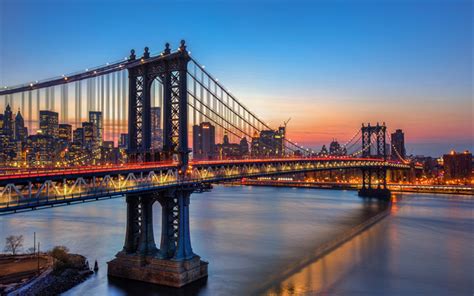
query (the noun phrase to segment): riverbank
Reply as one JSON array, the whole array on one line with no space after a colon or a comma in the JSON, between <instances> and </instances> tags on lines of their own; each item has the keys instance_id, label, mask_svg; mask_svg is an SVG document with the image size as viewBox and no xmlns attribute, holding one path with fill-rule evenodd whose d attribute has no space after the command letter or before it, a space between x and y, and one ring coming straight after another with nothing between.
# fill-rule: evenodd
<instances>
[{"instance_id":1,"label":"riverbank","mask_svg":"<svg viewBox=\"0 0 474 296\"><path fill-rule=\"evenodd\" d=\"M253 180L247 179L244 181L231 183L236 185L257 186L285 187L296 188L330 189L333 190L358 190L361 186L360 184L328 182L316 182L294 181L266 180ZM474 196L474 187L466 185L467 186L439 185L418 185L396 184L389 184L388 187L392 192L422 193L439 194L452 194L470 196Z\"/></svg>"},{"instance_id":2,"label":"riverbank","mask_svg":"<svg viewBox=\"0 0 474 296\"><path fill-rule=\"evenodd\" d=\"M42 255L47 258L48 264L44 266L41 272L36 274L27 281L23 281L18 285L8 287L3 293L10 296L25 295L29 295L33 296L40 295L58 295L70 289L86 280L93 272L90 269L86 259L84 256L76 254L66 254L61 260L53 259L50 255Z\"/></svg>"},{"instance_id":3,"label":"riverbank","mask_svg":"<svg viewBox=\"0 0 474 296\"><path fill-rule=\"evenodd\" d=\"M40 254L2 255L0 255L0 294L2 295L7 292L15 290L29 283L42 274L52 266L52 258L46 254Z\"/></svg>"}]
</instances>

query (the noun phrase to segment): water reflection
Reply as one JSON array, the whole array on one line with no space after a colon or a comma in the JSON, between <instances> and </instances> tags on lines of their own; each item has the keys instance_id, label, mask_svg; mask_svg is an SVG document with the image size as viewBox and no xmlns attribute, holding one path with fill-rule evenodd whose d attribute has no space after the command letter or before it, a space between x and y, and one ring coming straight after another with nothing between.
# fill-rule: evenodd
<instances>
[{"instance_id":1,"label":"water reflection","mask_svg":"<svg viewBox=\"0 0 474 296\"><path fill-rule=\"evenodd\" d=\"M472 276L474 269L474 259L472 248L474 242L473 231L474 227L473 216L474 202L437 199L408 195L408 199L398 199L394 205L397 209L391 211L391 215L370 229L319 260L300 270L283 281L274 285L267 291L267 295L295 295L319 293L333 295L357 294L368 295L471 295L474 290Z\"/></svg>"}]
</instances>

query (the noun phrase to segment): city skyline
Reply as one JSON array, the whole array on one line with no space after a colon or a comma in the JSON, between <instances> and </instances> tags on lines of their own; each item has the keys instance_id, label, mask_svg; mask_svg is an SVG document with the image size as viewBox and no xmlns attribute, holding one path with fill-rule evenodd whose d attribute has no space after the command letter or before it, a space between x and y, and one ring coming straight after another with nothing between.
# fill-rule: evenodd
<instances>
[{"instance_id":1,"label":"city skyline","mask_svg":"<svg viewBox=\"0 0 474 296\"><path fill-rule=\"evenodd\" d=\"M204 10L197 7L178 16L162 16L152 23L151 12L128 6L122 1L112 8L101 3L96 4L90 14L76 13L91 8L93 4L87 1L66 4L48 1L41 4L25 1L7 1L2 4L2 37L1 69L10 69L7 76L5 70L0 71L0 83L9 85L59 75L58 70L66 73L106 62L110 57L123 58L131 47L141 54L143 45L149 45L153 53L162 50L164 40L175 40L177 35L188 40L190 50L199 57L236 96L275 128L288 118L293 117L288 129L289 137L301 144L317 149L334 138L343 141L351 137L355 126L365 122L385 121L393 130L400 128L406 132L407 154L421 154L439 156L453 148L459 151L472 148L472 57L470 53L472 38L469 24L472 14L470 1L439 2L429 3L422 1L407 3L394 2L382 8L370 2L334 4L322 1L313 4L302 2L299 8L280 3L272 6L272 16L265 16L266 7L263 2L255 4L252 12L237 3L216 3L216 8ZM120 16L125 7L131 10L131 20L138 18L138 12L151 16L140 18L146 29L136 33ZM80 21L82 28L77 34L67 34L67 28L57 27L67 18ZM157 13L163 8L177 9L190 3L179 3L171 5L157 4ZM183 24L179 29L163 25L179 16ZM51 21L39 22L38 15L50 17ZM11 18L21 10L23 18ZM37 44L34 51L29 50L31 42ZM359 14L348 14L349 10L356 10ZM208 20L197 19L197 14ZM228 15L240 15L238 19ZM230 29L235 34L227 34ZM47 34L54 31L59 34Z\"/></svg>"}]
</instances>

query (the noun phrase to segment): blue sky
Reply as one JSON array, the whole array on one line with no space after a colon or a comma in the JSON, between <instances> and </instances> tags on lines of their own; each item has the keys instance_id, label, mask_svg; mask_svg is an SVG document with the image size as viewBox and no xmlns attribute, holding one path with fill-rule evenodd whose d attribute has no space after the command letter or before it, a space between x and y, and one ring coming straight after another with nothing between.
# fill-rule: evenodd
<instances>
[{"instance_id":1,"label":"blue sky","mask_svg":"<svg viewBox=\"0 0 474 296\"><path fill-rule=\"evenodd\" d=\"M144 46L149 46L152 52L159 52L168 40L175 48L181 38L185 38L193 56L202 63L248 106L275 126L290 117L289 134L308 146L317 147L335 137L343 141L351 136L362 122L386 121L390 131L401 127L406 133L408 151L413 153L438 155L450 148L472 149L473 130L472 83L473 56L473 1L448 0L436 1L423 0L349 1L177 1L172 4L158 1L44 1L2 0L0 5L0 85L9 85L58 75L123 58L134 47L140 54Z\"/></svg>"}]
</instances>

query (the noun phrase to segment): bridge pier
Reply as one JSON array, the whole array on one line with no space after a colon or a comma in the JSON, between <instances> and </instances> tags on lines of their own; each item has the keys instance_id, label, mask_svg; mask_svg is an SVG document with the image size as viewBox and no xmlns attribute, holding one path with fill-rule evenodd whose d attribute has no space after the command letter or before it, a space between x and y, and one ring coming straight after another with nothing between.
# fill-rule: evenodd
<instances>
[{"instance_id":1,"label":"bridge pier","mask_svg":"<svg viewBox=\"0 0 474 296\"><path fill-rule=\"evenodd\" d=\"M189 199L193 189L170 189L150 194L127 195L126 199L127 205L127 217L125 241L123 250L117 253L116 258L108 263L108 276L124 278L175 287L181 287L196 280L207 277L207 262L202 261L199 256L193 253L190 240L189 221ZM162 208L162 227L160 249L156 248L153 232L153 221L152 206L155 201L159 202Z\"/></svg>"},{"instance_id":2,"label":"bridge pier","mask_svg":"<svg viewBox=\"0 0 474 296\"><path fill-rule=\"evenodd\" d=\"M358 190L358 195L361 197L375 198L385 200L390 200L391 196L391 191L387 187L387 172L386 168L377 168L373 171L370 167L366 169L362 169L362 188ZM374 172L377 180L377 185L374 187L372 183L372 178Z\"/></svg>"}]
</instances>

